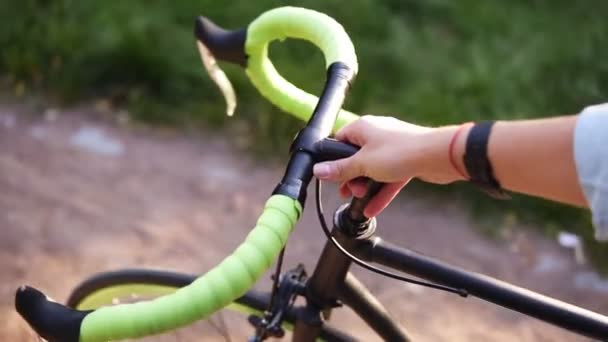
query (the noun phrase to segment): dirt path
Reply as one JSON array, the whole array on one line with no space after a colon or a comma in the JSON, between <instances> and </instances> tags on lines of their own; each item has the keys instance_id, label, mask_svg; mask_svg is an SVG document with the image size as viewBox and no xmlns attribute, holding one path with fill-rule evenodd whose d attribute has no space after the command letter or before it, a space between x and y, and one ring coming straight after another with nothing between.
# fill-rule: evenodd
<instances>
[{"instance_id":1,"label":"dirt path","mask_svg":"<svg viewBox=\"0 0 608 342\"><path fill-rule=\"evenodd\" d=\"M13 294L18 285L29 283L62 300L77 282L93 272L134 266L175 269L190 272L201 272L214 265L241 241L259 214L261 206L281 174L281 166L263 167L231 149L222 137L207 135L189 137L155 130L126 128L83 113L51 113L46 119L21 113L19 107L0 107L0 318L0 341L26 341L34 340L27 327L13 311ZM503 243L486 240L470 229L471 222L455 204L435 203L406 195L381 217L381 233L385 238L464 267L497 277L608 314L608 283L602 281L590 270L573 262L572 253L532 234L518 235ZM466 299L377 277L356 268L355 272L419 341L584 341L572 334L475 299ZM289 245L286 266L302 260L310 270L324 242L311 202ZM373 340L366 328L350 314L336 315L337 321L364 340ZM172 340L197 340L186 331ZM327 203L338 204L338 198L328 192Z\"/></svg>"}]
</instances>

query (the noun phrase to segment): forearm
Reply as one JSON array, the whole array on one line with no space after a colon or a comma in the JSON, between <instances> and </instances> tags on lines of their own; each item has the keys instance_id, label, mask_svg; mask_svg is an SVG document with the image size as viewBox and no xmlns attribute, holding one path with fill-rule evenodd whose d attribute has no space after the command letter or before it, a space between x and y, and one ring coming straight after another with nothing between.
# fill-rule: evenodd
<instances>
[{"instance_id":1,"label":"forearm","mask_svg":"<svg viewBox=\"0 0 608 342\"><path fill-rule=\"evenodd\" d=\"M578 181L573 150L573 135L576 122L576 116L567 116L554 118L518 121L499 121L493 126L488 145L488 157L492 165L495 177L503 188L513 191L532 195L575 205L586 206L586 202ZM465 169L462 159L464 152L469 127L459 138L454 147L455 158L461 171Z\"/></svg>"}]
</instances>

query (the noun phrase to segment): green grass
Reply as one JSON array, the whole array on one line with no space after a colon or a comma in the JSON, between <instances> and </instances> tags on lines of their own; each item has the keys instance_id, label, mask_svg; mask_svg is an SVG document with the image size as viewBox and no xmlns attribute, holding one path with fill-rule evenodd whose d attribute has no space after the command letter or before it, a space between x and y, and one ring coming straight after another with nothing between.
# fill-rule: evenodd
<instances>
[{"instance_id":1,"label":"green grass","mask_svg":"<svg viewBox=\"0 0 608 342\"><path fill-rule=\"evenodd\" d=\"M300 5L326 12L343 24L353 39L360 60L360 72L348 101L348 108L360 113L388 114L421 124L436 125L491 118L513 119L575 113L586 105L605 101L608 87L608 26L605 22L608 1L527 0L501 1L397 0L360 0L347 2L335 0L275 1L270 0L225 2L206 0L191 1L137 0L118 2L61 0L0 2L0 11L3 15L0 32L0 73L5 90L12 92L44 94L48 101L64 104L95 98L110 99L116 107L128 108L137 118L160 124L205 125L221 126L227 122L221 95L204 73L194 43L192 28L194 16L202 14L229 28L236 28L247 24L265 10L285 4ZM477 213L499 223L504 216L535 223L551 235L563 228L584 235L596 260L608 271L608 248L592 241L588 212L521 196L509 202L488 201L485 196L460 185L435 191L456 193ZM253 137L256 151L275 151L278 144L286 144L302 123L282 114L259 96L238 66L225 66L239 96L236 119L246 122ZM311 92L319 92L324 78L323 59L319 51L305 43L289 41L271 46L271 55L279 70L296 84Z\"/></svg>"}]
</instances>

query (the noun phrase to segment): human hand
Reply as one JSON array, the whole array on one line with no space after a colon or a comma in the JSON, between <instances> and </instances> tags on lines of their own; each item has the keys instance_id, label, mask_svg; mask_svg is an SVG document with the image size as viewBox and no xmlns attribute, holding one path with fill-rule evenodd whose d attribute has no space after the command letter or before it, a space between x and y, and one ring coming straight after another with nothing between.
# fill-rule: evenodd
<instances>
[{"instance_id":1,"label":"human hand","mask_svg":"<svg viewBox=\"0 0 608 342\"><path fill-rule=\"evenodd\" d=\"M365 116L343 128L336 134L336 139L362 147L355 155L344 159L316 164L313 171L319 179L341 182L340 192L343 197L353 196L361 197L365 194L366 183L362 177L367 177L379 182L387 183L365 208L364 213L367 217L373 217L380 213L412 178L416 177L428 182L442 184L449 183L463 178L449 162L449 144L457 128L456 126L433 128L414 125L391 117ZM457 147L456 152L463 149Z\"/></svg>"}]
</instances>

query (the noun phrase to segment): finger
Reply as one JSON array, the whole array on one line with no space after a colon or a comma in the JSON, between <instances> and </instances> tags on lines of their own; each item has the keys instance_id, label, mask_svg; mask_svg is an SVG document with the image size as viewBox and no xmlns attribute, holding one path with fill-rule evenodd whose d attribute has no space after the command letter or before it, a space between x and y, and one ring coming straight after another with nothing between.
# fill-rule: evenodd
<instances>
[{"instance_id":1,"label":"finger","mask_svg":"<svg viewBox=\"0 0 608 342\"><path fill-rule=\"evenodd\" d=\"M365 196L367 189L367 187L368 179L367 179L363 177L359 177L351 180L346 183L352 195L353 196L359 198Z\"/></svg>"},{"instance_id":2,"label":"finger","mask_svg":"<svg viewBox=\"0 0 608 342\"><path fill-rule=\"evenodd\" d=\"M377 195L373 197L364 210L364 215L369 218L374 217L384 210L400 191L409 181L405 181L385 184Z\"/></svg>"},{"instance_id":3,"label":"finger","mask_svg":"<svg viewBox=\"0 0 608 342\"><path fill-rule=\"evenodd\" d=\"M352 196L352 193L349 187L347 182L343 182L340 186L339 189L339 193L342 198L348 198Z\"/></svg>"},{"instance_id":4,"label":"finger","mask_svg":"<svg viewBox=\"0 0 608 342\"><path fill-rule=\"evenodd\" d=\"M359 155L356 154L351 157L329 162L318 163L314 165L313 170L314 175L319 179L333 181L344 182L363 175L363 170L362 165L359 161Z\"/></svg>"}]
</instances>

